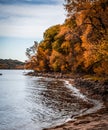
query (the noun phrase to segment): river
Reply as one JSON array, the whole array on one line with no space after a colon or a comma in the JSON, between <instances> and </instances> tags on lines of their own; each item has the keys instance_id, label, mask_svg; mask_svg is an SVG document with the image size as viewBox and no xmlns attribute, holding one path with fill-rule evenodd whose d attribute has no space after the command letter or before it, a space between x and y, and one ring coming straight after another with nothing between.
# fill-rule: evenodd
<instances>
[{"instance_id":1,"label":"river","mask_svg":"<svg viewBox=\"0 0 108 130\"><path fill-rule=\"evenodd\" d=\"M87 99L74 88L71 90L70 85L68 81L61 80L50 78L26 76L23 74L23 70L0 70L0 74L1 72L2 74L0 77L0 130L41 130L44 128L51 127L55 125L60 124L64 122L72 117L72 115L76 115L80 114L84 111L87 110L83 104L82 102L88 102Z\"/></svg>"}]
</instances>

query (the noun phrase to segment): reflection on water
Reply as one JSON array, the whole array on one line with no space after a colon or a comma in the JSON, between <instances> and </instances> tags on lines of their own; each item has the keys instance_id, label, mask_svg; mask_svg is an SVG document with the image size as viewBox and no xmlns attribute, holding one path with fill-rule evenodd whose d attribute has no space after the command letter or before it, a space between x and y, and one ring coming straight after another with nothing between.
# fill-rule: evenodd
<instances>
[{"instance_id":1,"label":"reflection on water","mask_svg":"<svg viewBox=\"0 0 108 130\"><path fill-rule=\"evenodd\" d=\"M79 101L76 97L72 96L72 92L67 88L65 87L64 82L59 80L47 78L37 77L23 76L23 71L15 70L2 70L0 73L4 73L3 74L0 78L0 129L3 130L42 130L42 128L49 127L58 123L60 123L64 121L68 118L74 113L78 113L78 112L81 108L83 109L80 102Z\"/></svg>"}]
</instances>

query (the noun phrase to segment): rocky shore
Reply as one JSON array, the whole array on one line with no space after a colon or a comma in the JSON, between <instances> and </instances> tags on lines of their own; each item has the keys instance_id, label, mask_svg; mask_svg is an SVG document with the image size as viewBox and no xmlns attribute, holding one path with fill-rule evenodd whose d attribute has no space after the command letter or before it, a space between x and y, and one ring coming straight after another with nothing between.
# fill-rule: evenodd
<instances>
[{"instance_id":1,"label":"rocky shore","mask_svg":"<svg viewBox=\"0 0 108 130\"><path fill-rule=\"evenodd\" d=\"M47 77L56 78L65 79L69 80L70 83L80 90L80 92L87 96L87 97L91 99L95 99L100 101L103 102L104 106L99 110L94 113L92 113L84 115L80 116L82 115L76 117L75 120L72 120L63 124L63 125L52 127L54 128L46 128L42 130L107 130L108 128L108 80L104 78L104 80L96 79L88 77L81 76L77 75L67 75L59 73L52 73L54 74L48 73L31 73L30 71L29 75L34 76L38 76Z\"/></svg>"},{"instance_id":2,"label":"rocky shore","mask_svg":"<svg viewBox=\"0 0 108 130\"><path fill-rule=\"evenodd\" d=\"M52 128L46 129L42 129L45 130L108 130L108 113L107 109L102 109L100 110L95 113L89 114L82 116L77 117L76 120L67 122L59 126L56 126Z\"/></svg>"},{"instance_id":3,"label":"rocky shore","mask_svg":"<svg viewBox=\"0 0 108 130\"><path fill-rule=\"evenodd\" d=\"M75 118L76 120L71 121L67 122L62 125L53 127L54 128L44 129L45 130L108 130L108 86L107 81L102 82L100 81L93 81L89 79L79 78L75 78L74 81L74 85L79 89L80 89L81 92L86 95L90 98L99 100L103 102L104 106L104 108L102 108L94 113L88 114L81 116L79 116Z\"/></svg>"},{"instance_id":4,"label":"rocky shore","mask_svg":"<svg viewBox=\"0 0 108 130\"><path fill-rule=\"evenodd\" d=\"M77 74L77 75L68 74L56 73L41 73L33 72L29 72L26 74L24 75L34 76L47 77L59 79L66 79L68 80L77 88L84 94L90 97L91 98L98 99L104 102L107 107L108 107L108 103L107 105L108 101L108 77L106 78L99 78L98 76L98 78L94 76L95 77L86 76Z\"/></svg>"}]
</instances>

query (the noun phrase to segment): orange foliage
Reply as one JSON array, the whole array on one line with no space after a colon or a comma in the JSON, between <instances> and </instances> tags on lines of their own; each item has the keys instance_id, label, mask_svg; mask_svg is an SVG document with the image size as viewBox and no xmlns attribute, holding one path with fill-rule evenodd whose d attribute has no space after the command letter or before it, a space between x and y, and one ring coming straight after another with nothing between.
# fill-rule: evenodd
<instances>
[{"instance_id":1,"label":"orange foliage","mask_svg":"<svg viewBox=\"0 0 108 130\"><path fill-rule=\"evenodd\" d=\"M67 4L65 6L67 10L70 17L70 18L66 19L63 25L56 25L51 27L46 30L44 34L44 38L42 42L40 42L36 51L37 52L34 57L30 57L30 62L26 63L27 67L30 67L35 70L40 71L47 71L66 72L64 73L71 72L79 72L94 73L100 75L108 75L108 4L107 0L94 1L88 0L75 0L73 3L73 0L66 0ZM28 56L30 54L28 48L27 52ZM73 12L74 9L74 14Z\"/></svg>"}]
</instances>

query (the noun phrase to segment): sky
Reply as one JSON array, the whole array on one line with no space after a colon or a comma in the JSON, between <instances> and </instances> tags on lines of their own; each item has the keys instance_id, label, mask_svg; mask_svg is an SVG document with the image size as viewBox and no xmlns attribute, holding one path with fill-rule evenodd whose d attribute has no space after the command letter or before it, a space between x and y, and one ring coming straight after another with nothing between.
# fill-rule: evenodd
<instances>
[{"instance_id":1,"label":"sky","mask_svg":"<svg viewBox=\"0 0 108 130\"><path fill-rule=\"evenodd\" d=\"M64 21L66 17L66 13L63 4L64 4L64 0L0 0L0 59L16 59L21 61L25 61L27 58L25 54L26 49L34 44L34 41L41 41L43 38L43 34L47 28L57 24L62 24Z\"/></svg>"}]
</instances>

